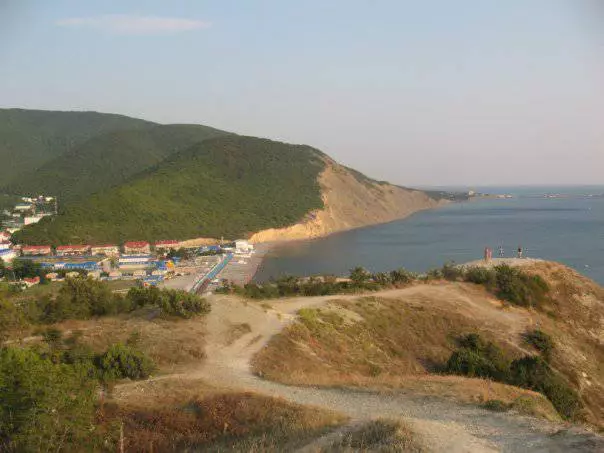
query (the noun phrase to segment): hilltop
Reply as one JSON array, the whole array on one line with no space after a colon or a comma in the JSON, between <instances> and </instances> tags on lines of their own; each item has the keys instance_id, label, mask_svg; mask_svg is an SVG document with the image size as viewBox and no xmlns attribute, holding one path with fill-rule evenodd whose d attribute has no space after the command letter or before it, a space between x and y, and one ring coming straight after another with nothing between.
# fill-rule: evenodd
<instances>
[{"instance_id":1,"label":"hilltop","mask_svg":"<svg viewBox=\"0 0 604 453\"><path fill-rule=\"evenodd\" d=\"M317 237L352 228L395 220L418 210L437 206L441 197L371 179L355 170L342 166L315 148L238 135L201 125L161 125L114 115L71 112L6 111L20 119L7 121L11 126L3 129L19 130L22 135L4 134L6 160L17 161L16 150L23 146L21 135L37 143L37 159L12 175L0 193L58 195L59 215L26 227L13 236L17 242L48 244L119 242L135 239L189 239L205 237L249 237L255 242ZM70 146L50 146L47 141L32 138L34 118L48 136L59 137ZM68 126L72 118L78 118L71 130Z\"/></svg>"},{"instance_id":2,"label":"hilltop","mask_svg":"<svg viewBox=\"0 0 604 453\"><path fill-rule=\"evenodd\" d=\"M34 170L84 143L91 138L106 133L123 130L137 130L153 127L154 123L121 115L92 112L72 112L50 111L18 109L0 109L0 174L1 186L17 183L21 186L21 180Z\"/></svg>"},{"instance_id":3,"label":"hilltop","mask_svg":"<svg viewBox=\"0 0 604 453\"><path fill-rule=\"evenodd\" d=\"M37 168L25 173L2 190L8 193L31 194L54 194L65 204L126 182L137 174L145 172L169 156L204 140L223 135L228 133L213 128L200 125L147 125L143 128L114 131L97 135L44 163Z\"/></svg>"}]
</instances>

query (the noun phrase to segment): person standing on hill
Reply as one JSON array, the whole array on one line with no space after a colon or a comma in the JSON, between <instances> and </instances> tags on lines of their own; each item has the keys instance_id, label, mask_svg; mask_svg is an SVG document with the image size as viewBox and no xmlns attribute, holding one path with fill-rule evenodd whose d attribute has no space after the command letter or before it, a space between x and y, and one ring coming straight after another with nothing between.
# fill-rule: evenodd
<instances>
[{"instance_id":1,"label":"person standing on hill","mask_svg":"<svg viewBox=\"0 0 604 453\"><path fill-rule=\"evenodd\" d=\"M504 250L503 246L500 246L499 249L499 257L502 258L504 257Z\"/></svg>"},{"instance_id":2,"label":"person standing on hill","mask_svg":"<svg viewBox=\"0 0 604 453\"><path fill-rule=\"evenodd\" d=\"M519 246L517 252L517 254L518 258L522 258L523 256L523 250L521 246Z\"/></svg>"}]
</instances>

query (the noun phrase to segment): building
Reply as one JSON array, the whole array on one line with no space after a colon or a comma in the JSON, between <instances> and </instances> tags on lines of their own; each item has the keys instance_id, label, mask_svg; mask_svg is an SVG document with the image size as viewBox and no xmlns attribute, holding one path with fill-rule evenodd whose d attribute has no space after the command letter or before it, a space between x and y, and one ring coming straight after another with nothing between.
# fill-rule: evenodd
<instances>
[{"instance_id":1,"label":"building","mask_svg":"<svg viewBox=\"0 0 604 453\"><path fill-rule=\"evenodd\" d=\"M19 203L15 205L14 210L15 211L23 213L24 212L32 211L33 209L33 204L29 203Z\"/></svg>"},{"instance_id":2,"label":"building","mask_svg":"<svg viewBox=\"0 0 604 453\"><path fill-rule=\"evenodd\" d=\"M157 241L155 244L155 250L159 252L167 252L172 249L176 250L177 249L178 249L180 245L179 241L173 240L164 240L162 241Z\"/></svg>"},{"instance_id":3,"label":"building","mask_svg":"<svg viewBox=\"0 0 604 453\"><path fill-rule=\"evenodd\" d=\"M9 242L5 242L0 240L0 250L7 250L11 248L12 246L13 245Z\"/></svg>"},{"instance_id":4,"label":"building","mask_svg":"<svg viewBox=\"0 0 604 453\"><path fill-rule=\"evenodd\" d=\"M247 240L239 239L235 241L235 249L237 253L249 253L254 250L252 249L254 248L252 244L250 244Z\"/></svg>"},{"instance_id":5,"label":"building","mask_svg":"<svg viewBox=\"0 0 604 453\"><path fill-rule=\"evenodd\" d=\"M27 287L30 287L36 285L40 283L40 277L37 276L33 278L25 278L20 281L23 284Z\"/></svg>"},{"instance_id":6,"label":"building","mask_svg":"<svg viewBox=\"0 0 604 453\"><path fill-rule=\"evenodd\" d=\"M0 242L7 242L10 240L11 236L11 234L7 231L0 231Z\"/></svg>"},{"instance_id":7,"label":"building","mask_svg":"<svg viewBox=\"0 0 604 453\"><path fill-rule=\"evenodd\" d=\"M56 252L57 256L76 256L89 255L91 248L89 245L64 245L56 247Z\"/></svg>"},{"instance_id":8,"label":"building","mask_svg":"<svg viewBox=\"0 0 604 453\"><path fill-rule=\"evenodd\" d=\"M124 253L128 255L141 255L150 253L150 246L149 242L143 241L134 241L130 242L126 242L124 245Z\"/></svg>"},{"instance_id":9,"label":"building","mask_svg":"<svg viewBox=\"0 0 604 453\"><path fill-rule=\"evenodd\" d=\"M35 245L33 246L23 246L21 250L22 256L47 256L52 254L52 250L50 246L42 245Z\"/></svg>"},{"instance_id":10,"label":"building","mask_svg":"<svg viewBox=\"0 0 604 453\"><path fill-rule=\"evenodd\" d=\"M119 247L116 245L104 244L106 245L97 245L91 247L91 254L94 255L114 256L119 256Z\"/></svg>"},{"instance_id":11,"label":"building","mask_svg":"<svg viewBox=\"0 0 604 453\"><path fill-rule=\"evenodd\" d=\"M118 266L121 271L128 270L142 269L146 269L154 266L154 258L150 255L122 255L118 261Z\"/></svg>"},{"instance_id":12,"label":"building","mask_svg":"<svg viewBox=\"0 0 604 453\"><path fill-rule=\"evenodd\" d=\"M9 248L10 249L0 249L0 259L5 263L11 263L13 260L17 255L15 251Z\"/></svg>"}]
</instances>

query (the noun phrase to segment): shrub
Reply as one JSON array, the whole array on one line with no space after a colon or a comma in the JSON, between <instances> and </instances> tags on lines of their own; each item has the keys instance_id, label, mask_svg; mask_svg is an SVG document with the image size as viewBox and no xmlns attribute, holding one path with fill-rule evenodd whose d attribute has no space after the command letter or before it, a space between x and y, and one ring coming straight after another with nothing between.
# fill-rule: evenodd
<instances>
[{"instance_id":1,"label":"shrub","mask_svg":"<svg viewBox=\"0 0 604 453\"><path fill-rule=\"evenodd\" d=\"M207 314L210 310L210 305L204 299L197 295L180 290L166 290L151 286L144 288L131 288L128 293L126 298L133 308L140 308L146 306L157 306L164 314L172 316L177 316L185 318L189 318L195 315Z\"/></svg>"},{"instance_id":2,"label":"shrub","mask_svg":"<svg viewBox=\"0 0 604 453\"><path fill-rule=\"evenodd\" d=\"M546 361L539 357L526 356L511 363L509 382L515 385L537 391L544 394L552 403L556 409L564 418L569 419L573 418L578 412L582 406L579 396L564 380L564 379L553 370L551 368Z\"/></svg>"},{"instance_id":3,"label":"shrub","mask_svg":"<svg viewBox=\"0 0 604 453\"><path fill-rule=\"evenodd\" d=\"M524 334L525 341L540 351L545 359L549 360L552 351L554 347L553 341L551 337L543 331L537 329L528 332Z\"/></svg>"},{"instance_id":4,"label":"shrub","mask_svg":"<svg viewBox=\"0 0 604 453\"><path fill-rule=\"evenodd\" d=\"M47 451L51 450L80 451L86 446L91 449L93 437L90 430L94 420L95 382L77 367L54 363L29 349L3 348L0 352L0 427L0 451Z\"/></svg>"},{"instance_id":5,"label":"shrub","mask_svg":"<svg viewBox=\"0 0 604 453\"><path fill-rule=\"evenodd\" d=\"M26 321L22 311L18 309L13 302L0 299L0 342L7 339L10 331L20 329L26 326Z\"/></svg>"},{"instance_id":6,"label":"shrub","mask_svg":"<svg viewBox=\"0 0 604 453\"><path fill-rule=\"evenodd\" d=\"M495 267L496 276L497 294L500 298L514 304L527 307L538 307L544 302L549 289L548 284L539 276L526 274L518 269L505 264L503 264Z\"/></svg>"},{"instance_id":7,"label":"shrub","mask_svg":"<svg viewBox=\"0 0 604 453\"><path fill-rule=\"evenodd\" d=\"M441 273L444 279L451 281L457 281L462 278L464 273L462 268L453 262L445 263L441 269Z\"/></svg>"},{"instance_id":8,"label":"shrub","mask_svg":"<svg viewBox=\"0 0 604 453\"><path fill-rule=\"evenodd\" d=\"M499 400L495 399L497 400L489 400L484 403L484 408L492 411L499 412L505 412L509 410L511 406L503 401Z\"/></svg>"},{"instance_id":9,"label":"shrub","mask_svg":"<svg viewBox=\"0 0 604 453\"><path fill-rule=\"evenodd\" d=\"M186 318L190 318L195 315L200 315L210 313L210 304L204 299L197 295L189 293L185 291L171 290L163 290L159 305L159 306L164 314Z\"/></svg>"},{"instance_id":10,"label":"shrub","mask_svg":"<svg viewBox=\"0 0 604 453\"><path fill-rule=\"evenodd\" d=\"M143 353L121 343L116 343L109 348L104 354L97 358L97 366L102 373L105 379L120 379L124 378L135 379L143 379L148 378L155 368L154 362Z\"/></svg>"},{"instance_id":11,"label":"shrub","mask_svg":"<svg viewBox=\"0 0 604 453\"><path fill-rule=\"evenodd\" d=\"M491 342L485 342L476 334L470 334L460 339L460 348L452 353L446 365L446 372L473 377L491 378L497 380L506 380L509 370L509 362L506 358L501 349Z\"/></svg>"},{"instance_id":12,"label":"shrub","mask_svg":"<svg viewBox=\"0 0 604 453\"><path fill-rule=\"evenodd\" d=\"M494 270L479 266L472 266L465 269L464 277L464 281L472 283L486 286L487 288L491 288L495 287L496 281L496 274Z\"/></svg>"},{"instance_id":13,"label":"shrub","mask_svg":"<svg viewBox=\"0 0 604 453\"><path fill-rule=\"evenodd\" d=\"M392 284L397 285L402 285L411 283L417 277L412 273L403 268L399 268L401 269L394 270L390 272L390 277Z\"/></svg>"}]
</instances>

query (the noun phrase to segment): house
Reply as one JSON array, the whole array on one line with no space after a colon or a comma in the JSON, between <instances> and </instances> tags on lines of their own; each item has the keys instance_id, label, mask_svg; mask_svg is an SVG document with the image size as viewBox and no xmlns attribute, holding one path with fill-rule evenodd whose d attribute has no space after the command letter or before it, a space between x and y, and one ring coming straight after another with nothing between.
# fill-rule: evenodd
<instances>
[{"instance_id":1,"label":"house","mask_svg":"<svg viewBox=\"0 0 604 453\"><path fill-rule=\"evenodd\" d=\"M9 242L5 242L0 240L0 250L7 250L11 248L12 244Z\"/></svg>"},{"instance_id":2,"label":"house","mask_svg":"<svg viewBox=\"0 0 604 453\"><path fill-rule=\"evenodd\" d=\"M47 280L52 281L60 280L59 274L55 272L50 272L52 273L47 273L45 277Z\"/></svg>"},{"instance_id":3,"label":"house","mask_svg":"<svg viewBox=\"0 0 604 453\"><path fill-rule=\"evenodd\" d=\"M23 219L23 224L25 225L29 225L37 223L43 218L46 216L42 215L38 214L39 215L28 216L24 216Z\"/></svg>"},{"instance_id":4,"label":"house","mask_svg":"<svg viewBox=\"0 0 604 453\"><path fill-rule=\"evenodd\" d=\"M118 271L111 271L110 273L109 271L108 278L110 280L114 280L121 279L122 277L122 273Z\"/></svg>"},{"instance_id":5,"label":"house","mask_svg":"<svg viewBox=\"0 0 604 453\"><path fill-rule=\"evenodd\" d=\"M0 249L0 259L5 263L11 263L13 260L17 255L15 251L11 249Z\"/></svg>"},{"instance_id":6,"label":"house","mask_svg":"<svg viewBox=\"0 0 604 453\"><path fill-rule=\"evenodd\" d=\"M0 231L0 242L7 242L10 240L11 236L11 234L7 231Z\"/></svg>"},{"instance_id":7,"label":"house","mask_svg":"<svg viewBox=\"0 0 604 453\"><path fill-rule=\"evenodd\" d=\"M235 248L238 253L248 253L252 251L253 251L254 246L247 241L248 240L239 239L235 241Z\"/></svg>"},{"instance_id":8,"label":"house","mask_svg":"<svg viewBox=\"0 0 604 453\"><path fill-rule=\"evenodd\" d=\"M69 256L86 255L90 254L91 247L88 245L65 245L56 247L56 252L57 256Z\"/></svg>"},{"instance_id":9,"label":"house","mask_svg":"<svg viewBox=\"0 0 604 453\"><path fill-rule=\"evenodd\" d=\"M150 254L150 246L149 242L143 241L134 241L130 242L126 242L124 245L124 253L129 255L146 254Z\"/></svg>"},{"instance_id":10,"label":"house","mask_svg":"<svg viewBox=\"0 0 604 453\"><path fill-rule=\"evenodd\" d=\"M157 241L155 244L155 250L159 252L166 252L172 249L176 250L180 247L180 242L175 240L164 240L162 241Z\"/></svg>"},{"instance_id":11,"label":"house","mask_svg":"<svg viewBox=\"0 0 604 453\"><path fill-rule=\"evenodd\" d=\"M118 266L120 270L145 269L153 266L153 257L150 255L122 255L118 261Z\"/></svg>"},{"instance_id":12,"label":"house","mask_svg":"<svg viewBox=\"0 0 604 453\"><path fill-rule=\"evenodd\" d=\"M22 256L47 256L52 254L51 246L41 245L34 245L32 246L23 246L21 250Z\"/></svg>"},{"instance_id":13,"label":"house","mask_svg":"<svg viewBox=\"0 0 604 453\"><path fill-rule=\"evenodd\" d=\"M91 254L94 255L114 256L119 256L119 247L116 245L104 244L106 245L97 245L91 247Z\"/></svg>"},{"instance_id":14,"label":"house","mask_svg":"<svg viewBox=\"0 0 604 453\"><path fill-rule=\"evenodd\" d=\"M25 278L20 281L20 283L24 284L25 286L29 288L30 287L36 285L40 283L40 277L37 276L33 278Z\"/></svg>"},{"instance_id":15,"label":"house","mask_svg":"<svg viewBox=\"0 0 604 453\"><path fill-rule=\"evenodd\" d=\"M14 210L15 211L21 212L25 212L33 210L33 205L30 203L20 203L15 205Z\"/></svg>"}]
</instances>

